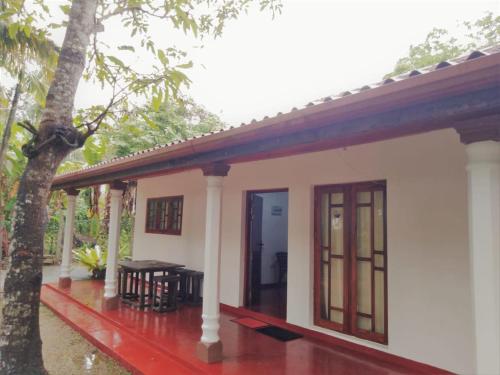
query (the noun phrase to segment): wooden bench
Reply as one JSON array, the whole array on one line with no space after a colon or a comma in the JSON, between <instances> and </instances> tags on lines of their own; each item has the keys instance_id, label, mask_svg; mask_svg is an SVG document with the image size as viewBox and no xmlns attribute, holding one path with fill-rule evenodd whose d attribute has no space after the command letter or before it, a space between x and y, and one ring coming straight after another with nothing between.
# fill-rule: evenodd
<instances>
[{"instance_id":1,"label":"wooden bench","mask_svg":"<svg viewBox=\"0 0 500 375\"><path fill-rule=\"evenodd\" d=\"M153 280L153 310L160 312L164 312L173 311L177 309L177 302L178 288L180 279L180 275L168 275L164 276L155 276Z\"/></svg>"}]
</instances>

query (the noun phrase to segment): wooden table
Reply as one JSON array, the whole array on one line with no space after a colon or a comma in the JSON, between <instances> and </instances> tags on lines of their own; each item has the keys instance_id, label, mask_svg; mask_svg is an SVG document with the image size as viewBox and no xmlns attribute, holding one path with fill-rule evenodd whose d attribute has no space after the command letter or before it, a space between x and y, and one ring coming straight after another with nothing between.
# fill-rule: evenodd
<instances>
[{"instance_id":1,"label":"wooden table","mask_svg":"<svg viewBox=\"0 0 500 375\"><path fill-rule=\"evenodd\" d=\"M138 297L139 301L136 305L141 309L151 305L151 303L146 304L146 276L149 275L149 281L148 296L151 301L153 293L153 288L152 290L154 273L157 272L168 273L176 269L184 267L184 265L154 260L138 260L134 261L120 261L118 264L125 272L124 276L121 281L121 290L122 294L126 292L127 282L127 273L135 273L140 275L139 280L140 285L139 286ZM122 301L131 302L123 298Z\"/></svg>"}]
</instances>

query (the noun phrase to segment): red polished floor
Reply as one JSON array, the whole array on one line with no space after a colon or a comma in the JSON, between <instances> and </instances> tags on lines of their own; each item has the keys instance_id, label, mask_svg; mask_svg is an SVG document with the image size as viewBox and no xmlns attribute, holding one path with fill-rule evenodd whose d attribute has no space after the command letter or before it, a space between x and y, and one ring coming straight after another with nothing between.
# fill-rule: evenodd
<instances>
[{"instance_id":1,"label":"red polished floor","mask_svg":"<svg viewBox=\"0 0 500 375\"><path fill-rule=\"evenodd\" d=\"M224 347L224 362L208 365L198 360L194 354L195 346L201 335L201 308L181 307L177 312L160 314L155 312L141 311L122 305L115 311L101 312L100 301L103 289L102 281L74 281L70 290L62 290L53 285L44 285L42 292L42 302L51 309L96 346L109 355L117 359L126 367L135 373L148 375L187 374L204 374L273 375L288 374L292 375L313 374L357 374L409 374L413 372L407 368L366 357L342 348L333 348L318 342L304 338L286 342L281 342L231 321L234 316L222 312L220 334Z\"/></svg>"}]
</instances>

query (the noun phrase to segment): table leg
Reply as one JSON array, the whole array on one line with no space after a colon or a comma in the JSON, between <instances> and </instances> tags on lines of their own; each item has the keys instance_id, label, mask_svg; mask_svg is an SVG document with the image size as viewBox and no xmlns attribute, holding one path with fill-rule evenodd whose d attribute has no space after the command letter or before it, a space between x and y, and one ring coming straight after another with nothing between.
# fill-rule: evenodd
<instances>
[{"instance_id":1,"label":"table leg","mask_svg":"<svg viewBox=\"0 0 500 375\"><path fill-rule=\"evenodd\" d=\"M122 271L120 268L118 271L118 295L121 296L122 294L121 286L122 284L121 285L122 275Z\"/></svg>"},{"instance_id":2,"label":"table leg","mask_svg":"<svg viewBox=\"0 0 500 375\"><path fill-rule=\"evenodd\" d=\"M133 283L134 292L132 292L136 295L134 296L138 296L139 288L140 276L138 272L134 272L133 275L134 282Z\"/></svg>"},{"instance_id":3,"label":"table leg","mask_svg":"<svg viewBox=\"0 0 500 375\"><path fill-rule=\"evenodd\" d=\"M150 272L149 275L149 282L148 295L150 299L152 298L153 294L153 286L154 288L153 282L154 276L154 272Z\"/></svg>"},{"instance_id":4,"label":"table leg","mask_svg":"<svg viewBox=\"0 0 500 375\"><path fill-rule=\"evenodd\" d=\"M145 307L145 292L146 278L146 274L145 272L141 272L140 277L141 277L140 284L140 298L139 307L140 309L144 309Z\"/></svg>"},{"instance_id":5,"label":"table leg","mask_svg":"<svg viewBox=\"0 0 500 375\"><path fill-rule=\"evenodd\" d=\"M121 288L121 294L122 298L127 298L128 291L127 289L127 285L128 271L124 269L123 269L121 273L121 283L122 281Z\"/></svg>"}]
</instances>

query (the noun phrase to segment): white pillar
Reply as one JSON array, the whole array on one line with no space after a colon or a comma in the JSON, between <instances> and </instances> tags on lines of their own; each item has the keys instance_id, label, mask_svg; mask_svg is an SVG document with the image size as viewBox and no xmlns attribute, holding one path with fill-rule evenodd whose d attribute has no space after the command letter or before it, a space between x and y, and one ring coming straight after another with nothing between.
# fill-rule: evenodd
<instances>
[{"instance_id":1,"label":"white pillar","mask_svg":"<svg viewBox=\"0 0 500 375\"><path fill-rule=\"evenodd\" d=\"M76 199L78 194L78 190L67 190L67 202L66 218L64 226L64 239L62 256L59 280L59 287L66 288L71 285L71 278L70 276L72 257L73 239L74 227L76 204Z\"/></svg>"},{"instance_id":2,"label":"white pillar","mask_svg":"<svg viewBox=\"0 0 500 375\"><path fill-rule=\"evenodd\" d=\"M206 220L205 243L204 266L203 311L202 314L203 321L201 342L208 343L215 343L220 341L218 333L219 327L219 275L220 253L220 237L221 215L222 191L223 177L217 176L207 176L207 203Z\"/></svg>"},{"instance_id":3,"label":"white pillar","mask_svg":"<svg viewBox=\"0 0 500 375\"><path fill-rule=\"evenodd\" d=\"M222 344L219 337L220 301L220 279L219 275L220 263L221 233L221 220L223 176L227 175L230 166L222 164L217 164L204 169L204 173L207 181L207 194L204 264L203 302L202 317L203 321L202 326L202 335L197 350L198 357L202 360L209 363L222 360Z\"/></svg>"},{"instance_id":4,"label":"white pillar","mask_svg":"<svg viewBox=\"0 0 500 375\"><path fill-rule=\"evenodd\" d=\"M109 226L108 247L105 282L104 293L103 309L107 310L115 308L117 305L117 272L119 248L120 232L121 219L123 195L123 190L114 188L112 186L110 190L111 199L110 200L110 215Z\"/></svg>"},{"instance_id":5,"label":"white pillar","mask_svg":"<svg viewBox=\"0 0 500 375\"><path fill-rule=\"evenodd\" d=\"M500 142L492 141L481 141L468 144L466 148L468 159L467 169L468 175L469 231L470 252L472 271L473 295L475 327L477 374L500 374Z\"/></svg>"}]
</instances>

